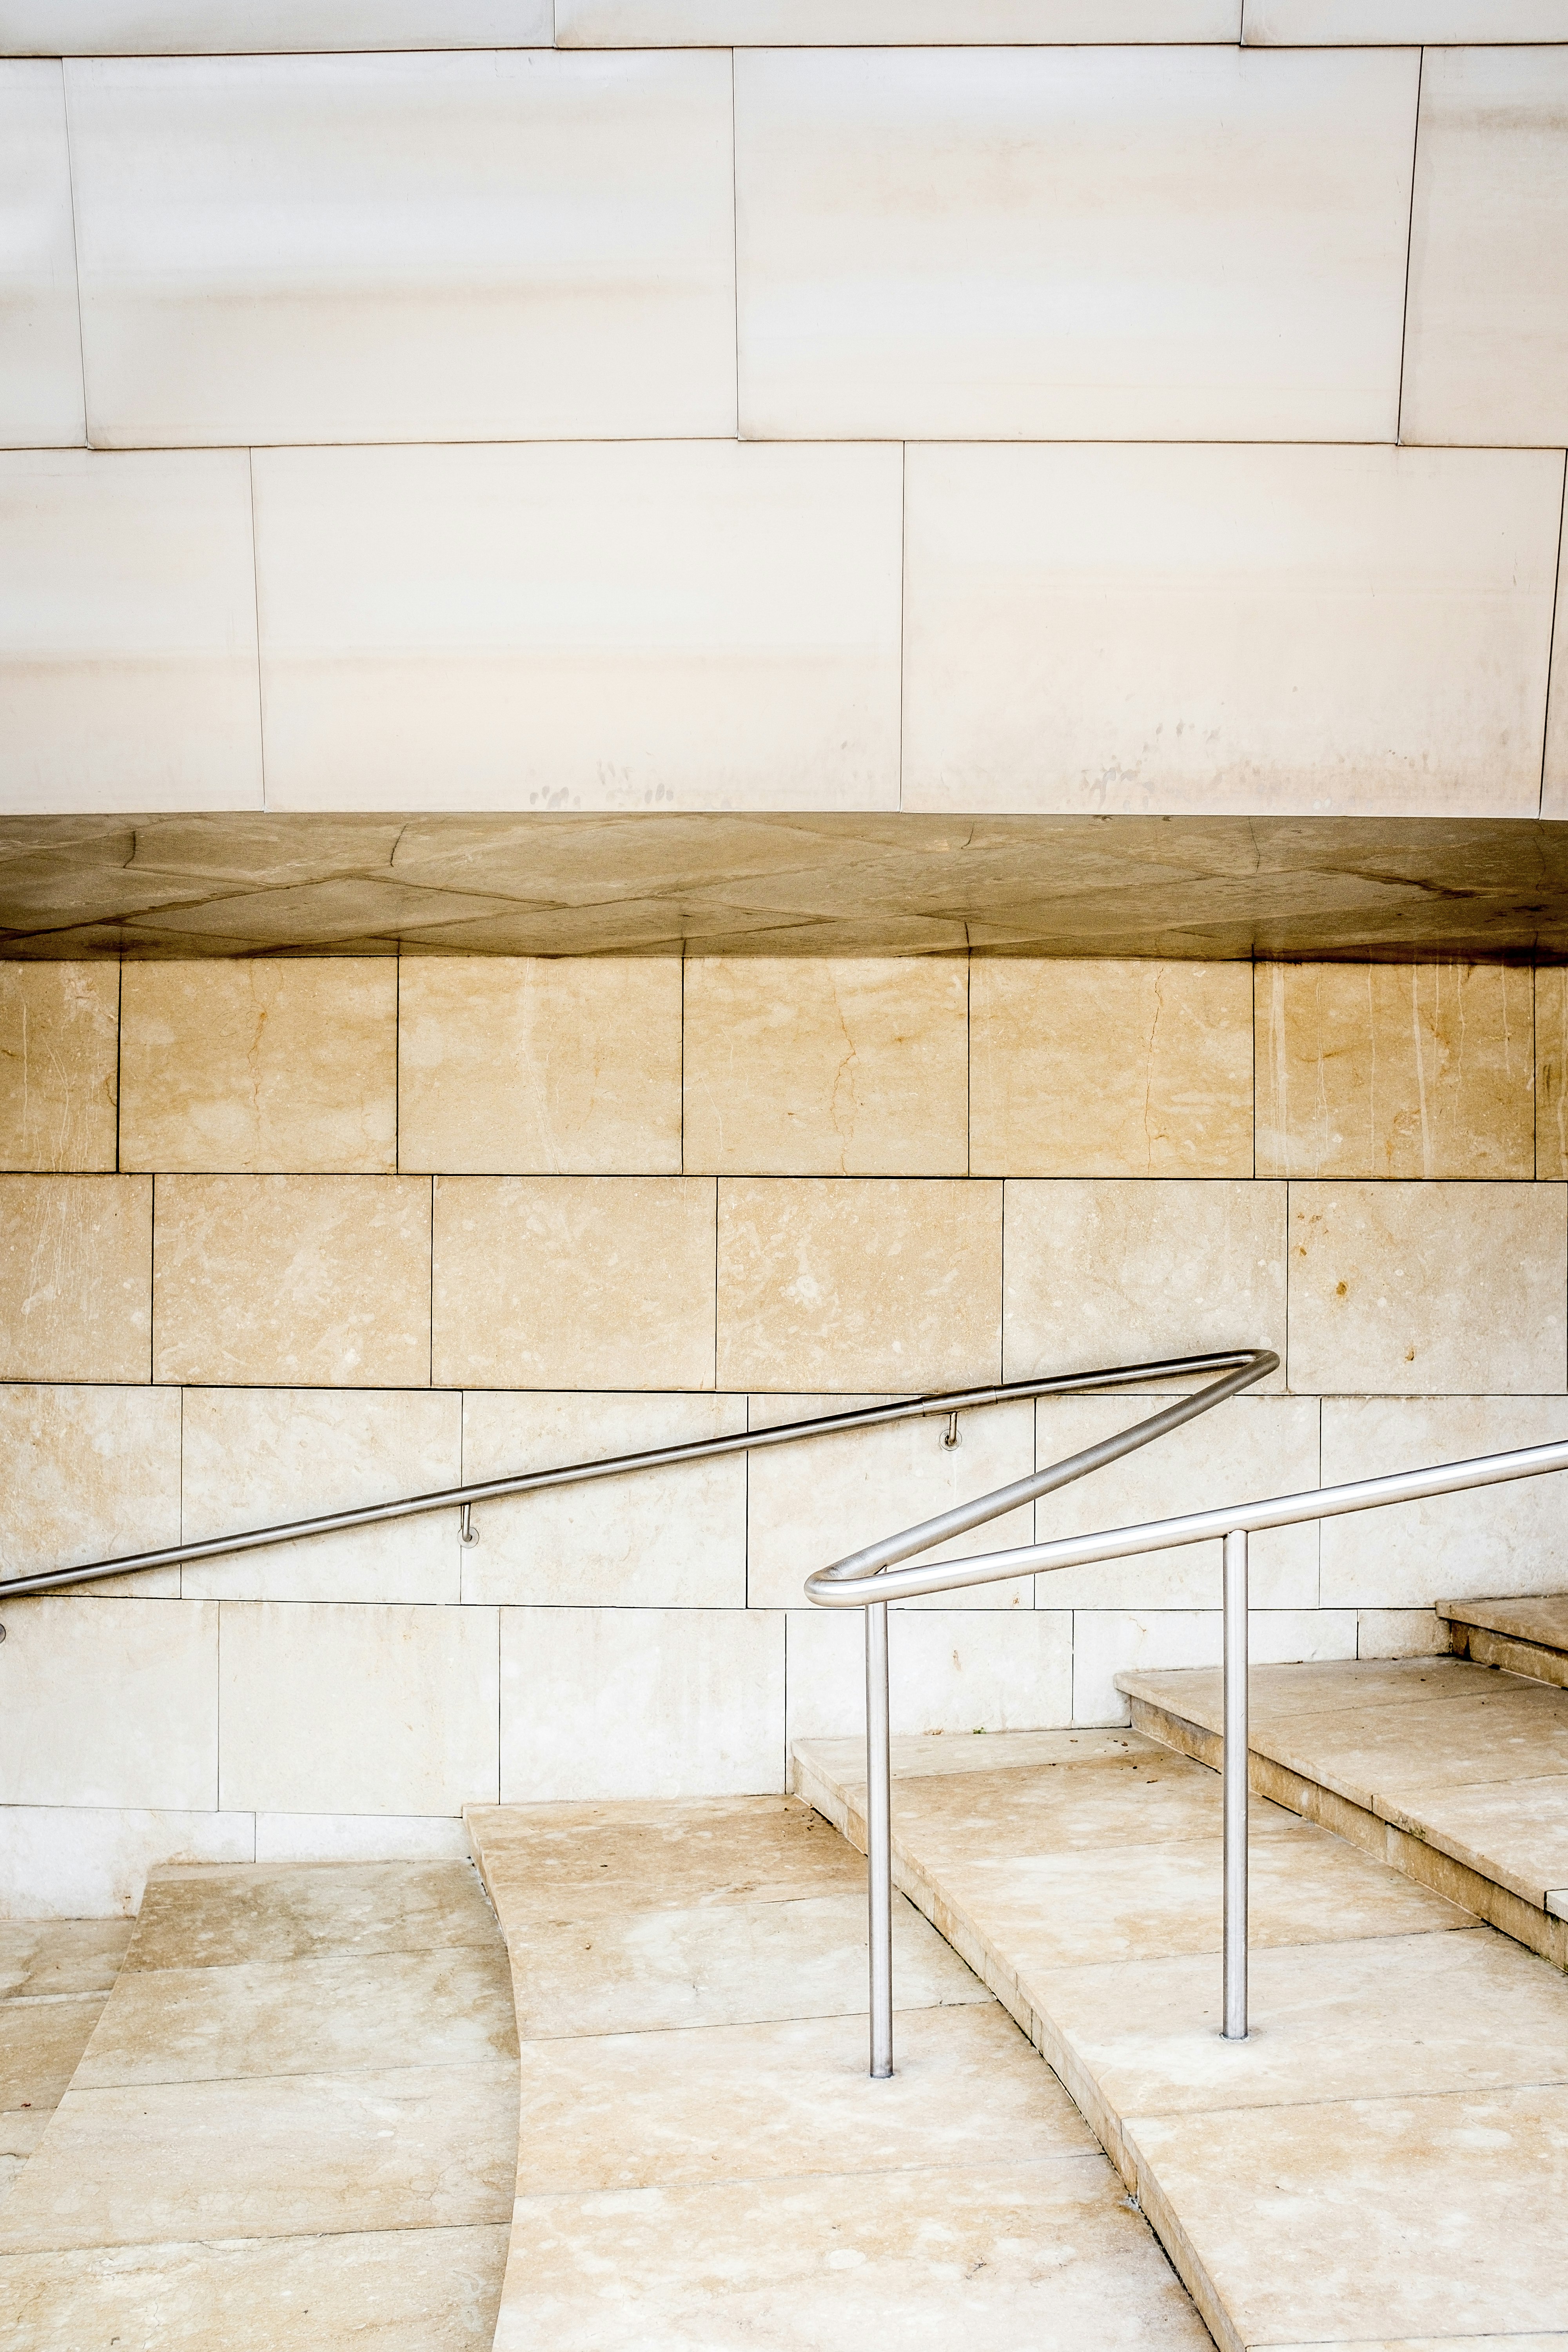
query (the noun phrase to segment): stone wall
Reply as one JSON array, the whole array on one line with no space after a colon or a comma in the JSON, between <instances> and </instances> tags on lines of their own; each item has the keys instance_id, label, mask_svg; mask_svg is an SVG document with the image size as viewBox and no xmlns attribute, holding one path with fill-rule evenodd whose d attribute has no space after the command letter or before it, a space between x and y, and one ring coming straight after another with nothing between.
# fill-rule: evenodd
<instances>
[{"instance_id":1,"label":"stone wall","mask_svg":"<svg viewBox=\"0 0 1568 2352\"><path fill-rule=\"evenodd\" d=\"M1568 988L1555 969L940 959L871 961L352 958L0 965L0 1441L9 1471L1 1544L5 1574L890 1394L1255 1342L1279 1349L1285 1369L1259 1392L1037 1509L1042 1536L1563 1434L1568 1412ZM458 1851L462 1801L779 1789L790 1735L858 1725L858 1621L808 1611L800 1587L814 1565L1138 1417L1125 1395L973 1413L953 1453L930 1423L482 1508L468 1551L450 1514L6 1606L0 1671L0 1871L17 1910L115 1909L153 1858ZM893 1633L894 1725L930 1733L1121 1720L1115 1670L1217 1657L1218 1547L1108 1565L900 1611ZM1436 1599L1560 1587L1568 1553L1556 1487L1532 1484L1256 1540L1254 1654L1264 1660L1419 1653L1436 1642ZM993 1538L1028 1540L1027 1511Z\"/></svg>"},{"instance_id":2,"label":"stone wall","mask_svg":"<svg viewBox=\"0 0 1568 2352\"><path fill-rule=\"evenodd\" d=\"M1568 55L1561 0L863 0L854 6L745 0L397 1L5 0L0 8L0 805L11 812L710 810L1530 817L1568 814L1568 631L1557 630L1555 719L1549 712L1568 416Z\"/></svg>"}]
</instances>

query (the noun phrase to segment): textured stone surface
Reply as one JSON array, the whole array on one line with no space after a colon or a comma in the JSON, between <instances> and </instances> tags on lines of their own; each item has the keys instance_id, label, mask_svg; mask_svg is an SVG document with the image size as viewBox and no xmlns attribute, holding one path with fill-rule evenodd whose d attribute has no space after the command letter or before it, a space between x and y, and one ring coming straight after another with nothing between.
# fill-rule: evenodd
<instances>
[{"instance_id":1,"label":"textured stone surface","mask_svg":"<svg viewBox=\"0 0 1568 2352\"><path fill-rule=\"evenodd\" d=\"M0 964L0 1166L8 1171L112 1171L116 1165L116 1076L120 982L116 965L68 962L35 965Z\"/></svg>"}]
</instances>

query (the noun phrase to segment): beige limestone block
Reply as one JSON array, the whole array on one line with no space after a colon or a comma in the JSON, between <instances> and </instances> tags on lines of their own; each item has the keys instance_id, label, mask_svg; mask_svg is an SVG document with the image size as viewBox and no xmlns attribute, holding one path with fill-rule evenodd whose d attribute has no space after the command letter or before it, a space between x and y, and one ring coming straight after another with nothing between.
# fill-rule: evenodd
<instances>
[{"instance_id":1,"label":"beige limestone block","mask_svg":"<svg viewBox=\"0 0 1568 2352\"><path fill-rule=\"evenodd\" d=\"M1563 1192L1528 1184L1303 1183L1291 1186L1289 1254L1289 1381L1299 1390L1416 1395L1489 1391L1506 1394L1563 1393L1568 1371Z\"/></svg>"},{"instance_id":2,"label":"beige limestone block","mask_svg":"<svg viewBox=\"0 0 1568 2352\"><path fill-rule=\"evenodd\" d=\"M1568 24L1559 10L1557 26L1536 47L1493 46L1499 36L1476 31L1469 39L1488 46L1431 47L1423 63L1412 216L1400 432L1405 441L1455 444L1561 445L1568 436L1568 165L1563 135L1568 123L1568 58L1562 46ZM1520 0L1500 0L1510 16ZM1442 43L1441 31L1422 37Z\"/></svg>"},{"instance_id":3,"label":"beige limestone block","mask_svg":"<svg viewBox=\"0 0 1568 2352\"><path fill-rule=\"evenodd\" d=\"M514 1973L520 2039L524 2050L535 2040L725 2026L825 2014L865 2013L866 1896L862 1873L859 1884L781 1901L724 1901L631 1911L595 1908L585 1924L564 1906L541 1905L535 1896L510 1905L504 1876L499 1889ZM893 1966L903 2006L990 2005L989 1996L960 1958L900 1895L894 1894Z\"/></svg>"},{"instance_id":4,"label":"beige limestone block","mask_svg":"<svg viewBox=\"0 0 1568 2352\"><path fill-rule=\"evenodd\" d=\"M782 1615L766 1611L529 1607L501 1611L501 1799L503 1802L777 1792L783 1786L784 1760L784 1644Z\"/></svg>"},{"instance_id":5,"label":"beige limestone block","mask_svg":"<svg viewBox=\"0 0 1568 2352\"><path fill-rule=\"evenodd\" d=\"M1293 47L1321 44L1328 46L1549 42L1562 39L1567 24L1562 0L1244 0L1243 37L1247 45ZM1382 2346L1367 2347L1367 2352L1384 2352Z\"/></svg>"},{"instance_id":6,"label":"beige limestone block","mask_svg":"<svg viewBox=\"0 0 1568 2352\"><path fill-rule=\"evenodd\" d=\"M183 1533L188 1541L455 1486L461 1479L461 1400L451 1392L196 1388L183 1397ZM458 1514L452 1509L185 1565L181 1590L188 1596L255 1600L447 1601L458 1599Z\"/></svg>"},{"instance_id":7,"label":"beige limestone block","mask_svg":"<svg viewBox=\"0 0 1568 2352\"><path fill-rule=\"evenodd\" d=\"M392 1172L396 1165L397 961L386 956L273 961L253 959L134 962L124 972L121 1049L121 1155L126 1168L161 1171Z\"/></svg>"},{"instance_id":8,"label":"beige limestone block","mask_svg":"<svg viewBox=\"0 0 1568 2352\"><path fill-rule=\"evenodd\" d=\"M864 2022L837 2016L706 2029L700 2034L640 2033L528 2042L521 2052L521 2094L526 2122L520 2146L519 2193L604 2189L741 2177L751 2179L872 2171L947 2162L991 2163L1000 2142L1024 2158L1095 2152L1095 2143L1064 2090L1046 2076L1027 2042L994 2003L967 2003L906 2011L900 2021L900 2066L889 2102L865 2074ZM863 1880L865 1864L838 1839L847 1864Z\"/></svg>"},{"instance_id":9,"label":"beige limestone block","mask_svg":"<svg viewBox=\"0 0 1568 2352\"><path fill-rule=\"evenodd\" d=\"M1275 1181L1008 1181L1005 1209L1005 1376L1008 1380L1252 1346L1285 1350L1286 1187ZM1268 1387L1282 1387L1283 1371L1269 1376Z\"/></svg>"},{"instance_id":10,"label":"beige limestone block","mask_svg":"<svg viewBox=\"0 0 1568 2352\"><path fill-rule=\"evenodd\" d=\"M1028 1476L1033 1466L1034 1406L1026 1401L962 1415L957 1447L945 1446L946 1421L922 1418L805 1441L751 1457L748 1488L747 1591L752 1606L800 1608L805 1580L809 1573L874 1541ZM1024 1505L918 1557L922 1562L957 1558L1032 1540L1031 1511ZM1027 1576L899 1606L1027 1610L1033 1599Z\"/></svg>"},{"instance_id":11,"label":"beige limestone block","mask_svg":"<svg viewBox=\"0 0 1568 2352\"><path fill-rule=\"evenodd\" d=\"M430 1186L426 1179L343 1175L174 1175L158 1178L154 1253L155 1379L216 1385L426 1386L429 1382Z\"/></svg>"},{"instance_id":12,"label":"beige limestone block","mask_svg":"<svg viewBox=\"0 0 1568 2352\"><path fill-rule=\"evenodd\" d=\"M1088 1724L1119 1724L1128 1721L1128 1702L1115 1684L1118 1674L1143 1669L1184 1668L1217 1663L1222 1656L1223 1623L1215 1576L1215 1605L1205 1609L1078 1609L1073 1615L1073 1722ZM1249 1652L1254 1664L1352 1659L1356 1656L1357 1627L1355 1611L1314 1606L1281 1609L1254 1606L1249 1612Z\"/></svg>"},{"instance_id":13,"label":"beige limestone block","mask_svg":"<svg viewBox=\"0 0 1568 2352\"><path fill-rule=\"evenodd\" d=\"M1318 1484L1320 1409L1317 1400L1250 1395L1229 1400L1215 1411L1038 1501L1034 1507L1034 1540L1046 1541L1313 1487ZM1042 1608L1112 1609L1214 1607L1221 1595L1221 1545L1217 1540L1051 1571L1036 1579L1036 1600ZM1168 1397L1118 1393L1040 1399L1037 1404L1037 1454L1041 1468L1145 1421L1169 1402ZM1318 1602L1318 1530L1312 1524L1255 1533L1249 1540L1250 1592L1253 1605L1268 1609L1313 1608Z\"/></svg>"},{"instance_id":14,"label":"beige limestone block","mask_svg":"<svg viewBox=\"0 0 1568 2352\"><path fill-rule=\"evenodd\" d=\"M463 1553L463 1599L485 1602L672 1607L744 1607L747 1598L746 1458L740 1454L486 1503L472 1515L478 1543ZM734 1433L745 1426L743 1400L709 1395L538 1394L480 1391L464 1398L463 1477L471 1482Z\"/></svg>"},{"instance_id":15,"label":"beige limestone block","mask_svg":"<svg viewBox=\"0 0 1568 2352\"><path fill-rule=\"evenodd\" d=\"M1147 2168L1202 2262L1236 2327L1237 2341L1247 2345L1405 2343L1428 2336L1561 2334L1563 2280L1556 2231L1568 2135L1568 2088L1553 2086L1291 2105L1207 2116L1199 2133L1179 2116L1131 2116L1126 2125L1141 2176ZM1269 2259L1258 2261L1259 2231L1267 2231ZM1412 2248L1432 2249L1431 2260L1412 2259Z\"/></svg>"},{"instance_id":16,"label":"beige limestone block","mask_svg":"<svg viewBox=\"0 0 1568 2352\"><path fill-rule=\"evenodd\" d=\"M9 1920L0 1924L0 1998L47 1995L108 1995L121 1969L130 1935L129 1923L107 1918L46 1922Z\"/></svg>"},{"instance_id":17,"label":"beige limestone block","mask_svg":"<svg viewBox=\"0 0 1568 2352\"><path fill-rule=\"evenodd\" d=\"M685 1166L726 1174L835 1175L962 1174L967 1166L966 965L945 958L694 958L685 967L684 1097Z\"/></svg>"},{"instance_id":18,"label":"beige limestone block","mask_svg":"<svg viewBox=\"0 0 1568 2352\"><path fill-rule=\"evenodd\" d=\"M466 1807L465 1822L479 1867L501 1916L511 1919L520 1905L593 1918L608 1910L686 1909L695 1905L777 1903L864 1887L863 1865L823 1816L800 1801L776 1796Z\"/></svg>"},{"instance_id":19,"label":"beige limestone block","mask_svg":"<svg viewBox=\"0 0 1568 2352\"><path fill-rule=\"evenodd\" d=\"M1531 973L1499 964L1272 964L1257 965L1258 1172L1293 1177L1523 1179L1534 1174Z\"/></svg>"},{"instance_id":20,"label":"beige limestone block","mask_svg":"<svg viewBox=\"0 0 1568 2352\"><path fill-rule=\"evenodd\" d=\"M1325 1604L1400 1612L1431 1606L1460 1591L1467 1596L1562 1591L1568 1583L1568 1538L1562 1480L1548 1475L1326 1520L1321 1526L1321 1596ZM1568 1434L1568 1402L1558 1396L1329 1397L1323 1401L1322 1474L1325 1483L1340 1483L1559 1441Z\"/></svg>"},{"instance_id":21,"label":"beige limestone block","mask_svg":"<svg viewBox=\"0 0 1568 2352\"><path fill-rule=\"evenodd\" d=\"M921 1391L995 1380L1000 1354L1002 1195L999 1184L936 1181L734 1179L721 1184L719 1207L719 1382L723 1388Z\"/></svg>"},{"instance_id":22,"label":"beige limestone block","mask_svg":"<svg viewBox=\"0 0 1568 2352\"><path fill-rule=\"evenodd\" d=\"M174 1544L180 1540L181 1475L181 1399L177 1393L148 1388L0 1385L0 1456L6 1464L8 1497L0 1540L0 1575L10 1578ZM147 1597L154 1588L147 1576L130 1581L111 1578L84 1590L102 1595L107 1586ZM167 1589L178 1591L177 1570L155 1572L173 1580Z\"/></svg>"},{"instance_id":23,"label":"beige limestone block","mask_svg":"<svg viewBox=\"0 0 1568 2352\"><path fill-rule=\"evenodd\" d=\"M303 1812L458 1813L465 1802L488 1798L497 1786L497 1612L481 1608L225 1602L222 1607L220 1780L225 1806Z\"/></svg>"},{"instance_id":24,"label":"beige limestone block","mask_svg":"<svg viewBox=\"0 0 1568 2352\"><path fill-rule=\"evenodd\" d=\"M23 1171L112 1171L116 1165L116 1066L120 970L115 962L0 963L0 1168Z\"/></svg>"},{"instance_id":25,"label":"beige limestone block","mask_svg":"<svg viewBox=\"0 0 1568 2352\"><path fill-rule=\"evenodd\" d=\"M1253 1061L1247 968L1244 964L993 958L976 961L971 975L971 1165L976 1173L1038 1176L1242 1177L1253 1174L1252 1107Z\"/></svg>"},{"instance_id":26,"label":"beige limestone block","mask_svg":"<svg viewBox=\"0 0 1568 2352\"><path fill-rule=\"evenodd\" d=\"M440 1385L484 1387L711 1389L714 1385L714 1185L711 1178L543 1177L437 1177L435 1186L433 1379Z\"/></svg>"},{"instance_id":27,"label":"beige limestone block","mask_svg":"<svg viewBox=\"0 0 1568 2352\"><path fill-rule=\"evenodd\" d=\"M398 1163L405 1172L668 1174L681 1171L681 966L678 958L440 957L405 959L401 965L398 1003Z\"/></svg>"},{"instance_id":28,"label":"beige limestone block","mask_svg":"<svg viewBox=\"0 0 1568 2352\"><path fill-rule=\"evenodd\" d=\"M663 43L729 46L874 46L1233 41L1240 26L1239 0L555 0L555 38L562 48L635 47Z\"/></svg>"},{"instance_id":29,"label":"beige limestone block","mask_svg":"<svg viewBox=\"0 0 1568 2352\"><path fill-rule=\"evenodd\" d=\"M0 1378L22 1381L141 1382L149 1379L153 1184L146 1177L0 1175Z\"/></svg>"},{"instance_id":30,"label":"beige limestone block","mask_svg":"<svg viewBox=\"0 0 1568 2352\"><path fill-rule=\"evenodd\" d=\"M494 1946L494 1921L476 1895L468 1861L412 1864L397 1872L395 1901L389 1901L387 1873L382 1864L341 1866L321 1874L258 1861L242 1881L217 1879L200 1867L174 1867L158 1872L149 1880L125 1965L128 1971L269 1966L341 1956L412 1953L466 1945Z\"/></svg>"},{"instance_id":31,"label":"beige limestone block","mask_svg":"<svg viewBox=\"0 0 1568 2352\"><path fill-rule=\"evenodd\" d=\"M492 2063L458 2066L406 2065L361 2073L297 2073L267 2079L172 2083L67 2092L44 2148L26 2170L25 2196L14 2191L0 2220L0 2250L14 2252L225 2238L285 2236L320 2228L327 2217L345 2229L438 2227L498 2221L508 2209L515 2158L516 2064Z\"/></svg>"},{"instance_id":32,"label":"beige limestone block","mask_svg":"<svg viewBox=\"0 0 1568 2352\"><path fill-rule=\"evenodd\" d=\"M890 1717L895 1735L965 1743L979 1736L1071 1724L1072 1618L1067 1611L949 1608L896 1612L889 1628ZM796 1607L787 1616L789 1739L840 1737L858 1732L864 1756L865 1672L860 1612Z\"/></svg>"},{"instance_id":33,"label":"beige limestone block","mask_svg":"<svg viewBox=\"0 0 1568 2352\"><path fill-rule=\"evenodd\" d=\"M1568 1177L1568 969L1542 967L1534 973L1535 1105L1535 1174L1540 1180L1561 1181Z\"/></svg>"},{"instance_id":34,"label":"beige limestone block","mask_svg":"<svg viewBox=\"0 0 1568 2352\"><path fill-rule=\"evenodd\" d=\"M104 1599L72 1595L15 1599L5 1608L7 1640L0 1650L0 1780L9 1805L199 1810L217 1804L217 1613L211 1605L164 1599Z\"/></svg>"},{"instance_id":35,"label":"beige limestone block","mask_svg":"<svg viewBox=\"0 0 1568 2352\"><path fill-rule=\"evenodd\" d=\"M802 2352L835 2352L853 2343L1089 2347L1123 2339L1173 2352L1206 2352L1209 2340L1180 2283L1110 2169L1096 2156L1013 2161L1004 2141L984 2168L963 2161L750 2181L738 2179L621 2192L519 2198L513 2243L528 2252L512 2265L495 2334L496 2352L527 2352L547 2339L555 2352L638 2352L651 2343L787 2344ZM610 2299L602 2282L635 2277L636 2294Z\"/></svg>"},{"instance_id":36,"label":"beige limestone block","mask_svg":"<svg viewBox=\"0 0 1568 2352\"><path fill-rule=\"evenodd\" d=\"M340 2231L293 2237L225 2237L197 2244L181 2241L116 2248L0 2256L0 2293L20 2315L39 2352L79 2343L85 2325L106 2345L163 2339L175 2352L205 2352L205 2346L247 2344L255 2352L334 2352L358 2334L393 2345L404 2340L426 2352L465 2352L489 2342L510 2238L509 2227L498 2222L479 2226ZM193 2312L199 2333L181 2344L168 2334L172 2309ZM289 2336L280 2338L266 2323L276 2313ZM309 22L320 27L320 7L312 4Z\"/></svg>"}]
</instances>

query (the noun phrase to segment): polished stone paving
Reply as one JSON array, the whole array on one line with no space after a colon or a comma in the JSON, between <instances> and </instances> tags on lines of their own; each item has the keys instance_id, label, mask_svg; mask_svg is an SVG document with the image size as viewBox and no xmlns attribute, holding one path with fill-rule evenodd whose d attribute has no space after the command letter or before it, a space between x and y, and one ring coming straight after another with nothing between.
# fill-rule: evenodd
<instances>
[{"instance_id":1,"label":"polished stone paving","mask_svg":"<svg viewBox=\"0 0 1568 2352\"><path fill-rule=\"evenodd\" d=\"M504 1948L472 1868L457 1864L174 1868L153 1874L135 1931L92 1922L113 1986L48 2121L0 2211L0 2344L9 2352L90 2352L113 2345L215 2352L243 2343L263 2352L331 2352L349 2341L395 2352L480 2352L490 2345L506 2249L518 2112L515 2036Z\"/></svg>"},{"instance_id":2,"label":"polished stone paving","mask_svg":"<svg viewBox=\"0 0 1568 2352\"><path fill-rule=\"evenodd\" d=\"M895 1742L894 1845L897 1883L989 1982L1058 2071L1147 2213L1224 2352L1296 2352L1308 2346L1384 2352L1503 2344L1519 2352L1568 2346L1568 2282L1559 2219L1568 2183L1568 1985L1559 1971L1378 1859L1261 1798L1253 1804L1251 2036L1242 2044L1220 2039L1220 1788L1212 1769L1133 1733L1018 1738L943 1741L934 1771L916 1741ZM863 1839L864 1761L858 1741L797 1743L795 1787L858 1843ZM1389 1719L1420 1714L1392 1699ZM1277 1669L1299 1677L1335 1669Z\"/></svg>"},{"instance_id":3,"label":"polished stone paving","mask_svg":"<svg viewBox=\"0 0 1568 2352\"><path fill-rule=\"evenodd\" d=\"M501 2352L669 2352L747 2346L763 2352L840 2352L864 2342L900 2352L950 2345L968 2352L1201 2352L1208 2338L1172 2269L1060 2084L968 1969L907 1903L895 1922L900 2065L892 2082L867 2078L865 1867L820 1816L791 1800L758 1799L470 1809L469 1833L509 1939L520 2024L521 2093L512 2244L495 2342Z\"/></svg>"},{"instance_id":4,"label":"polished stone paving","mask_svg":"<svg viewBox=\"0 0 1568 2352\"><path fill-rule=\"evenodd\" d=\"M1082 957L1562 959L1568 954L1568 825L1531 820L1330 818L942 816L926 814L294 814L233 812L185 815L0 817L0 956L53 959L296 953L868 955L982 952Z\"/></svg>"}]
</instances>

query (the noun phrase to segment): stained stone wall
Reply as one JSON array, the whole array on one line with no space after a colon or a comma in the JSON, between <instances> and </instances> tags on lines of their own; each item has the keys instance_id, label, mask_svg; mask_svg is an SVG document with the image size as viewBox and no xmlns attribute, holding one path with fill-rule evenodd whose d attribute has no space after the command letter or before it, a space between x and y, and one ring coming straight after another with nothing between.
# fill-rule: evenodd
<instances>
[{"instance_id":1,"label":"stained stone wall","mask_svg":"<svg viewBox=\"0 0 1568 2352\"><path fill-rule=\"evenodd\" d=\"M1563 1434L1568 1410L1568 988L1557 969L1043 960L361 958L0 964L0 1552L7 1574L536 1465L779 1420L826 1402L1257 1341L1285 1360L1268 1389L1037 1509L1041 1535ZM821 1560L1100 1435L1139 1411L1125 1396L973 1413L952 1454L928 1423L483 1508L470 1551L448 1515L7 1606L0 1667L0 1874L17 1910L120 1908L154 1857L456 1852L463 1801L778 1789L789 1736L858 1724L858 1623L805 1608L801 1581ZM892 1633L895 1724L930 1734L1120 1720L1116 1670L1217 1656L1218 1553L1194 1549L902 1610ZM1434 1645L1439 1597L1560 1588L1568 1568L1561 1496L1529 1485L1257 1539L1253 1650L1262 1660L1408 1654ZM1029 1539L1025 1511L995 1540Z\"/></svg>"}]
</instances>

